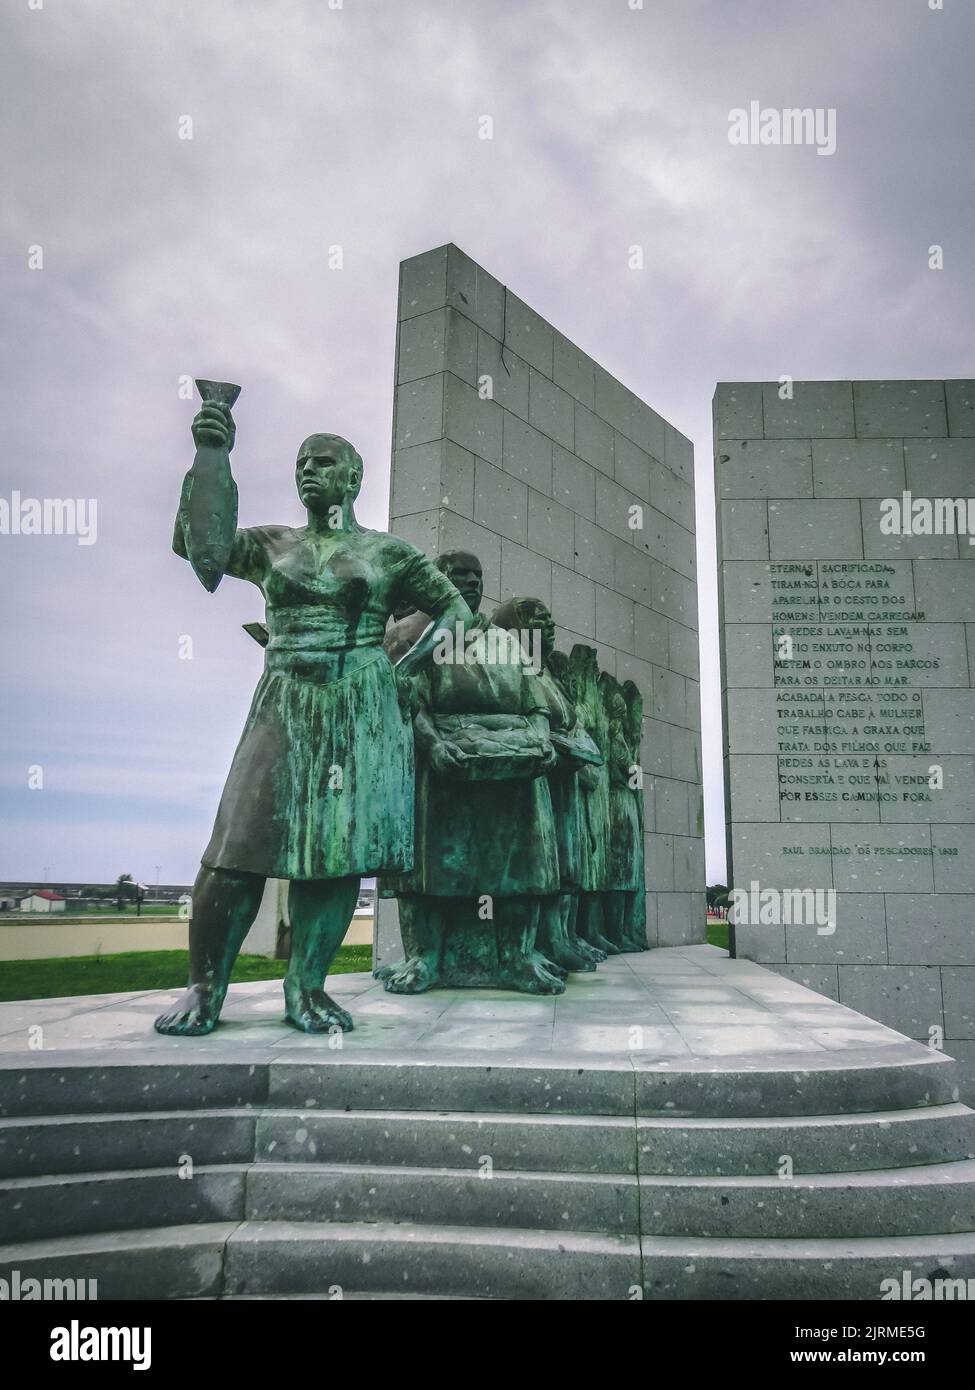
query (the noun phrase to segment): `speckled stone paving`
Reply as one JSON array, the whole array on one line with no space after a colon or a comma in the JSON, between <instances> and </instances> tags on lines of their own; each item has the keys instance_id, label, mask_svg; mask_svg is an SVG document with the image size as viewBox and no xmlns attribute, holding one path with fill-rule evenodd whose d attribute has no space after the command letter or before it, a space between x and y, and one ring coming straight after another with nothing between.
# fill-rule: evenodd
<instances>
[{"instance_id":1,"label":"speckled stone paving","mask_svg":"<svg viewBox=\"0 0 975 1390\"><path fill-rule=\"evenodd\" d=\"M827 1067L841 1055L879 1051L894 1062L929 1055L924 1047L846 1007L751 962L731 959L719 948L703 945L661 949L609 959L594 974L572 976L564 996L542 998L492 990L440 990L417 996L390 995L367 972L333 976L328 990L354 1017L355 1029L340 1040L346 1056L374 1049L401 1050L405 1057L445 1060L450 1053L565 1056L637 1057L645 1064L741 1058L790 1061L802 1056ZM272 981L232 986L219 1028L207 1038L181 1039L156 1035L151 1022L179 992L161 991L29 1001L0 1005L0 1052L31 1052L36 1061L60 1051L149 1051L163 1061L188 1052L199 1058L283 1056L293 1052L328 1054L329 1038L304 1036L283 1022L282 984Z\"/></svg>"}]
</instances>

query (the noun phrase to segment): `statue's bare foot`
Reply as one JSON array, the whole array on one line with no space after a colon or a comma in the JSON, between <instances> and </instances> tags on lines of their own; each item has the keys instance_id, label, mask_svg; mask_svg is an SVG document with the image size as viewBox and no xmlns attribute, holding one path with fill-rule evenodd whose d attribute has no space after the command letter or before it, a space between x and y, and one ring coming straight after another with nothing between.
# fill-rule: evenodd
<instances>
[{"instance_id":1,"label":"statue's bare foot","mask_svg":"<svg viewBox=\"0 0 975 1390\"><path fill-rule=\"evenodd\" d=\"M172 1010L159 1016L154 1023L155 1030L161 1034L179 1036L202 1036L212 1032L217 1022L223 998L222 994L205 985L197 984L189 986Z\"/></svg>"},{"instance_id":2,"label":"statue's bare foot","mask_svg":"<svg viewBox=\"0 0 975 1390\"><path fill-rule=\"evenodd\" d=\"M604 954L604 956L614 955L620 953L620 948L601 933L597 932L593 932L589 942Z\"/></svg>"},{"instance_id":3,"label":"statue's bare foot","mask_svg":"<svg viewBox=\"0 0 975 1390\"><path fill-rule=\"evenodd\" d=\"M305 988L298 986L290 986L285 982L286 1020L298 1029L307 1033L329 1033L337 1029L344 1032L353 1030L353 1021L349 1013L337 1005L325 991L319 988Z\"/></svg>"},{"instance_id":4,"label":"statue's bare foot","mask_svg":"<svg viewBox=\"0 0 975 1390\"><path fill-rule=\"evenodd\" d=\"M649 944L645 938L641 939L635 936L626 936L621 939L620 947L623 952L630 953L634 953L646 951L650 949Z\"/></svg>"},{"instance_id":5,"label":"statue's bare foot","mask_svg":"<svg viewBox=\"0 0 975 1390\"><path fill-rule=\"evenodd\" d=\"M536 963L543 969L558 979L565 980L568 974L568 968L564 966L551 957L547 952L535 951L535 957Z\"/></svg>"},{"instance_id":6,"label":"statue's bare foot","mask_svg":"<svg viewBox=\"0 0 975 1390\"><path fill-rule=\"evenodd\" d=\"M576 950L586 959L592 962L593 968L607 958L605 953L581 937L571 938L571 946Z\"/></svg>"},{"instance_id":7,"label":"statue's bare foot","mask_svg":"<svg viewBox=\"0 0 975 1390\"><path fill-rule=\"evenodd\" d=\"M397 968L385 978L385 988L387 992L403 994L415 994L424 992L431 988L436 982L432 969L422 957L414 957Z\"/></svg>"},{"instance_id":8,"label":"statue's bare foot","mask_svg":"<svg viewBox=\"0 0 975 1390\"><path fill-rule=\"evenodd\" d=\"M585 954L574 945L565 942L561 942L555 945L546 945L545 954L563 970L569 972L590 972L596 970L596 961L593 956Z\"/></svg>"},{"instance_id":9,"label":"statue's bare foot","mask_svg":"<svg viewBox=\"0 0 975 1390\"><path fill-rule=\"evenodd\" d=\"M499 987L532 994L555 995L565 992L565 982L549 972L545 967L541 958L537 954L532 957L523 957L512 963L506 963L502 968L499 978Z\"/></svg>"},{"instance_id":10,"label":"statue's bare foot","mask_svg":"<svg viewBox=\"0 0 975 1390\"><path fill-rule=\"evenodd\" d=\"M373 971L373 977L378 980L384 982L404 969L408 963L405 959L401 959L396 962L384 965L377 968Z\"/></svg>"}]
</instances>

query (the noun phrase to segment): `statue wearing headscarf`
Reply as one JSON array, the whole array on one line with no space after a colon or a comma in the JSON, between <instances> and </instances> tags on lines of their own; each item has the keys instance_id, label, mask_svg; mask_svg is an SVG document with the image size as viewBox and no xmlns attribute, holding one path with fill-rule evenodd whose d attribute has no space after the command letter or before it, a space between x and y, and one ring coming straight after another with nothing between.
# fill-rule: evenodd
<instances>
[{"instance_id":1,"label":"statue wearing headscarf","mask_svg":"<svg viewBox=\"0 0 975 1390\"><path fill-rule=\"evenodd\" d=\"M538 598L512 598L501 605L492 616L493 624L514 631L539 670L539 684L546 698L552 740L558 761L547 773L554 817L559 864L559 895L542 904L538 946L545 956L568 971L591 971L606 956L577 935L576 927L583 866L584 819L580 777L592 772L602 761L601 754L583 727L568 689L568 657L554 649L555 627L550 612Z\"/></svg>"},{"instance_id":2,"label":"statue wearing headscarf","mask_svg":"<svg viewBox=\"0 0 975 1390\"><path fill-rule=\"evenodd\" d=\"M621 952L646 950L645 915L641 915L641 905L645 903L642 802L642 773L638 763L642 716L642 699L634 683L628 681L624 687L609 672L602 672L598 679L607 733L609 804L609 835L605 890L603 894L603 933Z\"/></svg>"},{"instance_id":3,"label":"statue wearing headscarf","mask_svg":"<svg viewBox=\"0 0 975 1390\"><path fill-rule=\"evenodd\" d=\"M546 696L515 635L485 621L464 645L435 652L432 667L416 680L414 728L417 756L414 870L386 881L398 897L407 959L379 972L391 993L417 993L438 985L494 986L532 993L561 993L563 972L545 961L535 947L543 900L559 893L558 857L551 799L545 772L555 763ZM465 551L442 554L436 564L477 613L483 595L480 561ZM399 639L395 627L387 639L388 648Z\"/></svg>"}]
</instances>

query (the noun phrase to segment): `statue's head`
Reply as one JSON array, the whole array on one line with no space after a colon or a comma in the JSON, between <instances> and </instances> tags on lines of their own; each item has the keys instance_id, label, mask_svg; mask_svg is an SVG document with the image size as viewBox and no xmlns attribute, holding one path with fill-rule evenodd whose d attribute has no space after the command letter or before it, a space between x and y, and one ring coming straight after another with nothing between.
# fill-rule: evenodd
<instances>
[{"instance_id":1,"label":"statue's head","mask_svg":"<svg viewBox=\"0 0 975 1390\"><path fill-rule=\"evenodd\" d=\"M361 486L363 471L362 459L351 443L340 436L324 433L316 433L304 440L299 449L295 467L296 484L302 503L310 513L327 516L332 508L354 501Z\"/></svg>"},{"instance_id":2,"label":"statue's head","mask_svg":"<svg viewBox=\"0 0 975 1390\"><path fill-rule=\"evenodd\" d=\"M546 664L549 671L561 684L567 685L569 678L569 658L565 652L554 649L547 655Z\"/></svg>"},{"instance_id":3,"label":"statue's head","mask_svg":"<svg viewBox=\"0 0 975 1390\"><path fill-rule=\"evenodd\" d=\"M644 702L643 697L637 685L631 680L626 680L621 687L627 710L627 734L637 751L639 750L642 738L642 725L644 709Z\"/></svg>"},{"instance_id":4,"label":"statue's head","mask_svg":"<svg viewBox=\"0 0 975 1390\"><path fill-rule=\"evenodd\" d=\"M539 631L543 658L547 659L553 651L555 643L555 626L550 612L541 600L531 597L518 597L505 601L494 613L491 620L494 625L523 633Z\"/></svg>"},{"instance_id":5,"label":"statue's head","mask_svg":"<svg viewBox=\"0 0 975 1390\"><path fill-rule=\"evenodd\" d=\"M588 718L595 719L601 706L601 702L598 689L598 651L584 643L575 643L569 653L569 679L571 694L578 704L586 708Z\"/></svg>"},{"instance_id":6,"label":"statue's head","mask_svg":"<svg viewBox=\"0 0 975 1390\"><path fill-rule=\"evenodd\" d=\"M455 586L475 615L479 610L483 595L483 577L481 563L477 557L470 552L462 550L452 550L441 553L436 560L436 566Z\"/></svg>"},{"instance_id":7,"label":"statue's head","mask_svg":"<svg viewBox=\"0 0 975 1390\"><path fill-rule=\"evenodd\" d=\"M614 676L605 671L599 673L599 688L606 713L609 719L624 724L627 718L627 707L622 689Z\"/></svg>"}]
</instances>

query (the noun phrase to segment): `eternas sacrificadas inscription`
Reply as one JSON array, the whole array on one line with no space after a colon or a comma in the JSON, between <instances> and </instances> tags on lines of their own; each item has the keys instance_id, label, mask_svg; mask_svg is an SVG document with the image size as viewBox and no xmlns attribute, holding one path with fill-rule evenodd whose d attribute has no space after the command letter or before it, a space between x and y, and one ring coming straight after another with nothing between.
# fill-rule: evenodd
<instances>
[{"instance_id":1,"label":"eternas sacrificadas inscription","mask_svg":"<svg viewBox=\"0 0 975 1390\"><path fill-rule=\"evenodd\" d=\"M893 563L822 562L770 565L773 659L780 807L786 815L800 803L832 803L848 807L867 802L930 801L928 774L921 772L892 772L886 758L927 754L922 691L913 688L922 672L938 671L941 662L918 637L915 625L924 622L924 613L915 608L912 594Z\"/></svg>"}]
</instances>

